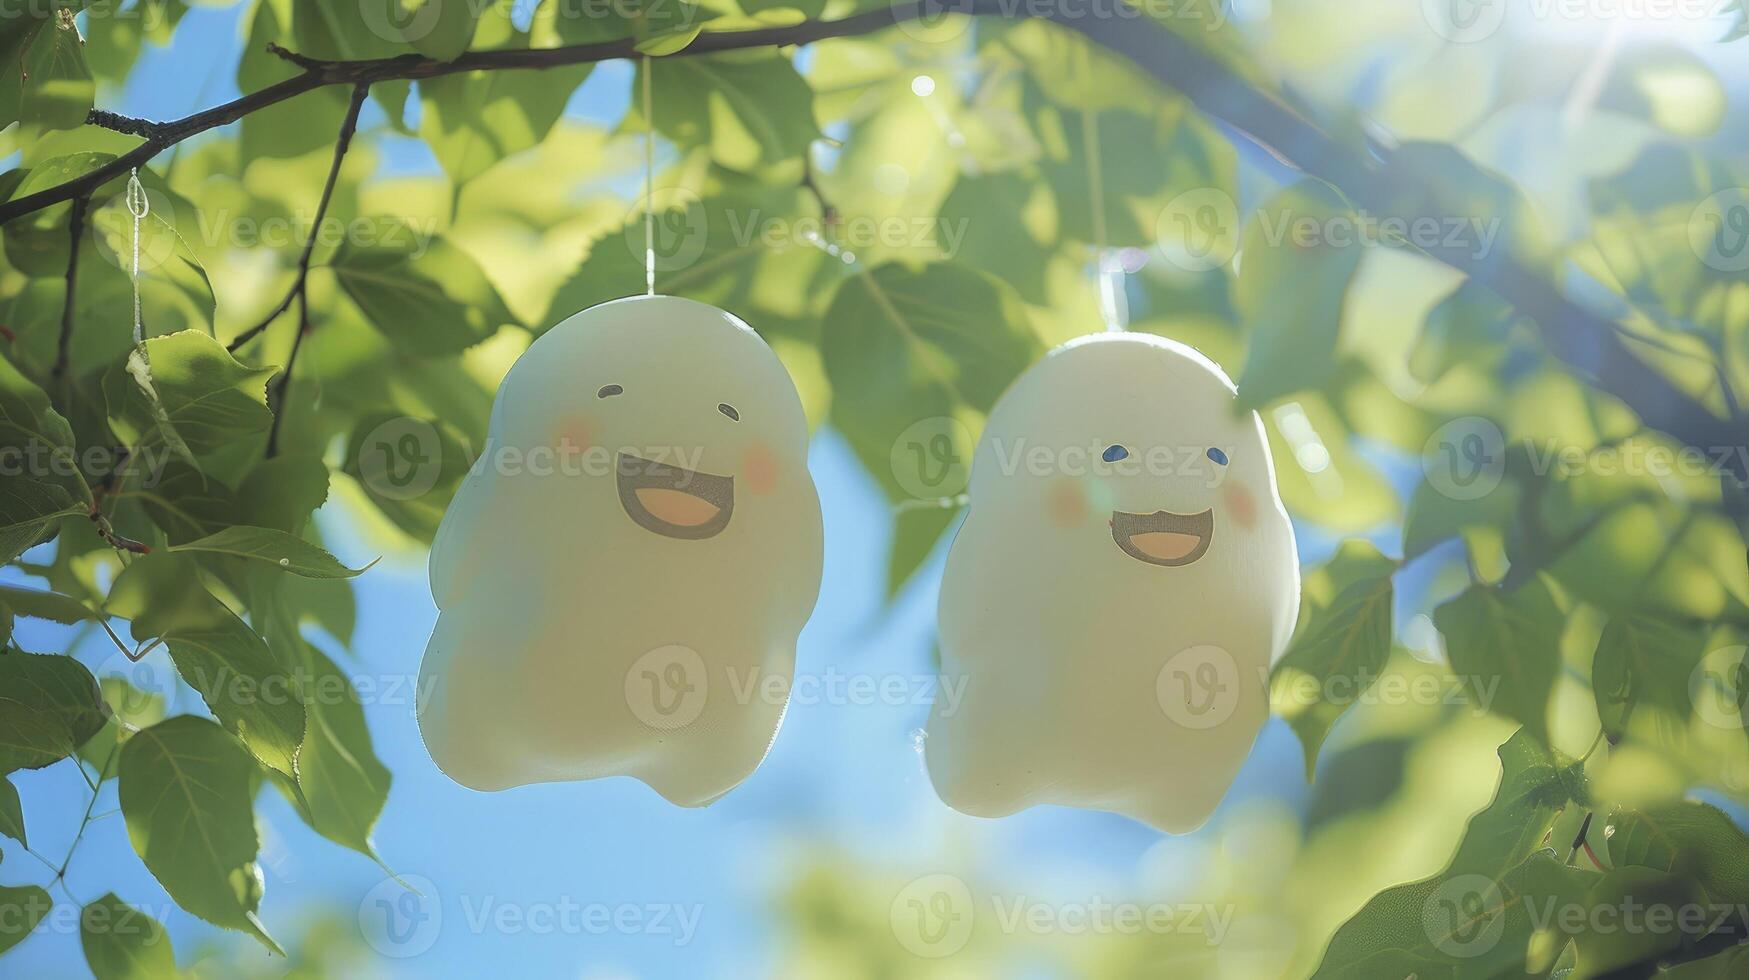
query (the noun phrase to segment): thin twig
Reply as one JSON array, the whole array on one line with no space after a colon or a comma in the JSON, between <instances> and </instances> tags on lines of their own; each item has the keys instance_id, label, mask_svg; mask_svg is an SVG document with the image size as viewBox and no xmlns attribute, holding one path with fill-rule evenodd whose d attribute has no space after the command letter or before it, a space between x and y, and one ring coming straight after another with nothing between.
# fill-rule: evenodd
<instances>
[{"instance_id":1,"label":"thin twig","mask_svg":"<svg viewBox=\"0 0 1749 980\"><path fill-rule=\"evenodd\" d=\"M286 396L298 356L306 336L312 329L307 292L307 279L314 246L319 234L321 222L332 197L345 156L356 131L358 118L369 89L368 83L360 83L354 87L350 103L337 138L330 169L319 202L314 223L301 255L295 280L282 309L296 296L299 313L297 330L283 370L273 382L269 392L269 404L272 414L265 454L268 459L276 455L286 404ZM246 341L248 337L241 337L231 346L233 350ZM256 330L264 329L271 317Z\"/></svg>"},{"instance_id":2,"label":"thin twig","mask_svg":"<svg viewBox=\"0 0 1749 980\"><path fill-rule=\"evenodd\" d=\"M89 205L89 195L72 199L69 217L69 257L66 275L66 288L56 358L52 371L53 378L60 379L67 373L70 359L71 339L75 321L75 307L78 266L87 210Z\"/></svg>"},{"instance_id":3,"label":"thin twig","mask_svg":"<svg viewBox=\"0 0 1749 980\"><path fill-rule=\"evenodd\" d=\"M263 320L237 336L228 346L228 350L234 353L265 330L275 320L289 309L293 301L304 293L314 249L337 183L343 160L355 134L361 106L368 92L368 84L355 85L347 113L342 122L331 164L315 213L308 237L300 255L293 284L280 302Z\"/></svg>"}]
</instances>

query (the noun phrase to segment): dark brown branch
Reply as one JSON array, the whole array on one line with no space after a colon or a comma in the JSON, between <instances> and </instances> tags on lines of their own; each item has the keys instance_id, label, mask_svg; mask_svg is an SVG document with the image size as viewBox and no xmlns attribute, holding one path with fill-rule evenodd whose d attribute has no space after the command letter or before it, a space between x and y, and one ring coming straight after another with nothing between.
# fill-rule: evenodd
<instances>
[{"instance_id":1,"label":"dark brown branch","mask_svg":"<svg viewBox=\"0 0 1749 980\"><path fill-rule=\"evenodd\" d=\"M301 252L293 284L279 304L259 323L238 335L228 346L228 350L234 353L265 330L275 320L289 309L294 299L302 295L305 289L314 249L336 186L342 163L356 132L358 117L369 87L366 83L354 87L352 98L340 129L330 167L318 203L308 237Z\"/></svg>"},{"instance_id":2,"label":"dark brown branch","mask_svg":"<svg viewBox=\"0 0 1749 980\"><path fill-rule=\"evenodd\" d=\"M701 34L691 45L671 57L687 57L731 50L805 44L829 38L866 34L910 20L949 12L983 16L1042 16L1127 59L1162 84L1185 94L1201 111L1224 122L1278 158L1337 187L1359 205L1390 213L1400 200L1368 156L1350 150L1278 98L1251 85L1225 63L1169 29L1144 17L1091 16L1085 7L1073 12L1041 9L1004 0L925 0L919 3L897 3L842 19L751 30ZM1617 334L1614 323L1568 300L1545 275L1512 264L1435 251L1431 255L1478 280L1539 324L1546 347L1577 372L1625 402L1648 425L1716 456L1728 456L1743 479L1733 450L1746 441L1737 423L1722 419L1633 354ZM217 107L166 124L135 121L146 140L134 150L85 176L0 205L0 223L92 191L185 138L237 121L252 112L327 85L425 78L478 70L535 69L637 57L634 38L548 49L517 49L470 52L446 63L415 54L361 61L329 62L281 53L304 69L300 74ZM134 124L113 114L105 117L113 125Z\"/></svg>"},{"instance_id":3,"label":"dark brown branch","mask_svg":"<svg viewBox=\"0 0 1749 980\"><path fill-rule=\"evenodd\" d=\"M64 376L69 366L71 341L75 320L75 308L79 258L89 200L87 196L73 198L70 209L69 222L69 256L66 277L66 288L55 362L52 369L52 376L58 379Z\"/></svg>"},{"instance_id":4,"label":"dark brown branch","mask_svg":"<svg viewBox=\"0 0 1749 980\"><path fill-rule=\"evenodd\" d=\"M299 351L311 327L307 294L307 279L315 244L320 234L320 227L336 186L345 156L355 135L360 112L369 90L367 82L354 85L347 111L338 134L332 159L309 236L302 251L293 285L279 308L256 328L235 340L229 348L234 351L286 309L295 296L299 309L298 328L283 371L275 380L268 394L272 415L265 455L270 459L276 454L288 389Z\"/></svg>"}]
</instances>

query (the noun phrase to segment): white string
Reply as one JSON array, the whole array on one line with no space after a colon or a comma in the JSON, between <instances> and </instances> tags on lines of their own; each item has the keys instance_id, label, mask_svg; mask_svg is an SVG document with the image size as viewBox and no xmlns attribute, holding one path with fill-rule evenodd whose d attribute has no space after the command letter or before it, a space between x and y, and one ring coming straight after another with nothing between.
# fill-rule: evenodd
<instances>
[{"instance_id":1,"label":"white string","mask_svg":"<svg viewBox=\"0 0 1749 980\"><path fill-rule=\"evenodd\" d=\"M136 346L143 343L143 323L139 277L141 242L141 228L143 220L150 212L149 202L136 168L131 171L126 191L126 205L133 218L132 237L132 259L130 275L133 295L133 339Z\"/></svg>"},{"instance_id":2,"label":"white string","mask_svg":"<svg viewBox=\"0 0 1749 980\"><path fill-rule=\"evenodd\" d=\"M644 136L645 193L644 198L645 264L646 295L655 296L655 255L653 241L653 123L651 81L652 61L646 55L643 60L642 85L642 104L646 130Z\"/></svg>"}]
</instances>

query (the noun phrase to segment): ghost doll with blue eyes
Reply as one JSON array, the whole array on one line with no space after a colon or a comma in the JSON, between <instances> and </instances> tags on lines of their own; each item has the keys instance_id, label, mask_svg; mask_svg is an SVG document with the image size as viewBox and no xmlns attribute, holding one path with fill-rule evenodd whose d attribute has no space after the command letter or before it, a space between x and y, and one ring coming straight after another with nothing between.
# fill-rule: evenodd
<instances>
[{"instance_id":1,"label":"ghost doll with blue eyes","mask_svg":"<svg viewBox=\"0 0 1749 980\"><path fill-rule=\"evenodd\" d=\"M1014 382L991 413L971 467L969 511L948 555L938 606L943 682L964 684L961 698L936 700L923 745L930 778L945 803L967 814L997 818L1042 803L1120 812L1170 833L1191 831L1205 822L1226 792L1268 716L1268 675L1293 632L1299 601L1299 570L1294 534L1279 497L1261 420L1237 409L1235 388L1218 366L1185 345L1146 334L1110 333L1077 339L1053 351Z\"/></svg>"},{"instance_id":2,"label":"ghost doll with blue eyes","mask_svg":"<svg viewBox=\"0 0 1749 980\"><path fill-rule=\"evenodd\" d=\"M797 392L779 358L751 328L723 310L679 297L651 296L612 301L577 313L540 336L512 367L494 402L487 446L444 515L430 558L431 588L440 612L422 667L418 723L432 759L451 778L478 791L627 774L643 781L669 801L685 806L706 805L743 781L763 760L786 710L798 634L814 606L822 573L822 516L807 465L808 427Z\"/></svg>"}]
</instances>

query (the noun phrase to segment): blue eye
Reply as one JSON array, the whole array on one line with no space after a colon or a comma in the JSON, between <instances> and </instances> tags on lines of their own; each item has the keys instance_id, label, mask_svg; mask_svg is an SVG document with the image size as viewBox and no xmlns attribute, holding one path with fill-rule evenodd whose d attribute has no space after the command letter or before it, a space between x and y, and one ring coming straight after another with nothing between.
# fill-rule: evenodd
<instances>
[{"instance_id":1,"label":"blue eye","mask_svg":"<svg viewBox=\"0 0 1749 980\"><path fill-rule=\"evenodd\" d=\"M1225 452L1218 448L1210 448L1207 451L1207 457L1212 461L1223 466L1227 465L1229 461Z\"/></svg>"},{"instance_id":2,"label":"blue eye","mask_svg":"<svg viewBox=\"0 0 1749 980\"><path fill-rule=\"evenodd\" d=\"M1127 449L1120 445L1112 445L1105 450L1103 454L1103 460L1109 463L1114 462L1124 459L1129 455Z\"/></svg>"}]
</instances>

